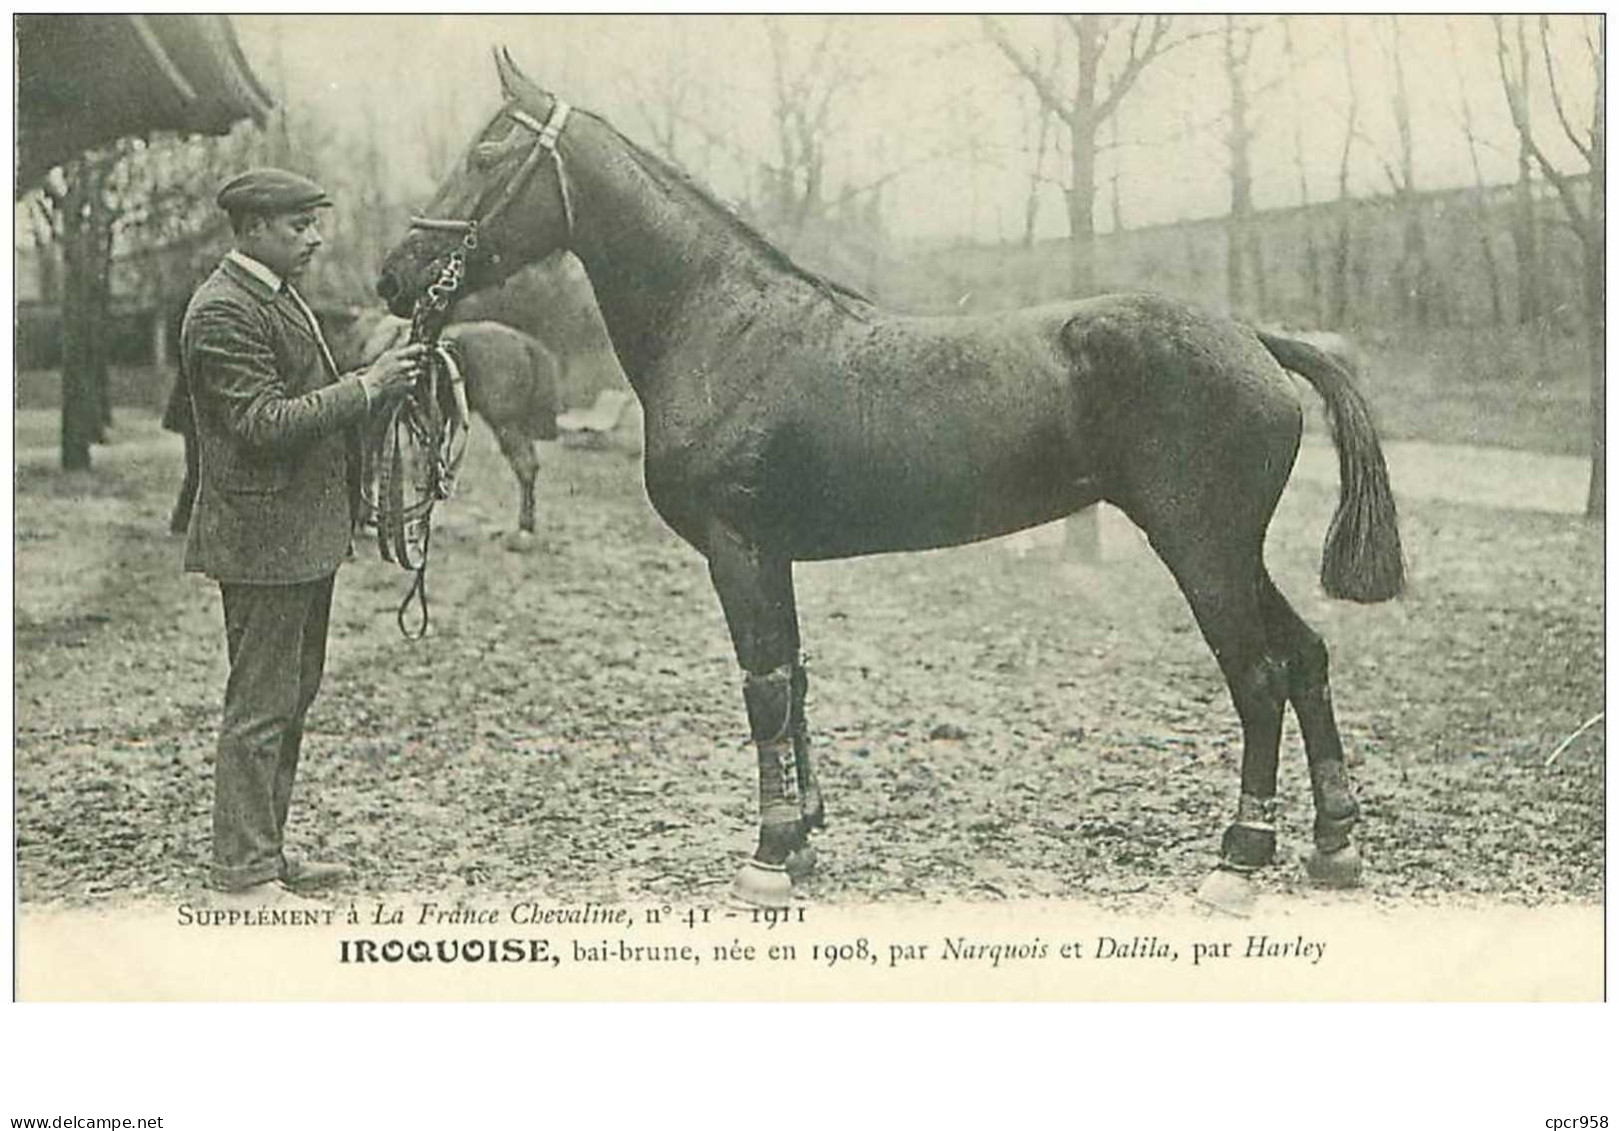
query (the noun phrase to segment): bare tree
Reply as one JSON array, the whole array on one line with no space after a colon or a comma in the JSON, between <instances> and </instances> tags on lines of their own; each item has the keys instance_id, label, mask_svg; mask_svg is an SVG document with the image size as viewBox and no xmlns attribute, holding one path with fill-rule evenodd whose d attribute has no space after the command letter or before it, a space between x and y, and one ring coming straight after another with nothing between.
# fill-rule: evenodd
<instances>
[{"instance_id":1,"label":"bare tree","mask_svg":"<svg viewBox=\"0 0 1619 1131\"><path fill-rule=\"evenodd\" d=\"M1587 334L1590 377L1591 469L1586 508L1587 518L1605 519L1605 23L1602 15L1573 17L1585 58L1573 58L1579 51L1554 52L1550 17L1541 14L1537 24L1541 61L1551 103L1564 140L1574 150L1573 168L1561 167L1549 156L1529 111L1530 69L1513 66L1502 17L1493 16L1502 86L1515 129L1544 177L1555 190L1569 224L1578 239L1582 261L1582 294ZM1569 68L1584 62L1591 84L1591 104L1585 116L1572 118L1565 94Z\"/></svg>"},{"instance_id":2,"label":"bare tree","mask_svg":"<svg viewBox=\"0 0 1619 1131\"><path fill-rule=\"evenodd\" d=\"M1354 207L1349 190L1351 158L1359 130L1360 98L1352 43L1349 33L1348 17L1340 17L1342 52L1347 91L1343 140L1340 148L1337 176L1336 229L1331 249L1329 301L1329 324L1332 329L1343 329L1348 323L1351 293L1352 234Z\"/></svg>"},{"instance_id":3,"label":"bare tree","mask_svg":"<svg viewBox=\"0 0 1619 1131\"><path fill-rule=\"evenodd\" d=\"M1489 295L1492 325L1500 326L1505 324L1504 307L1499 268L1495 255L1488 205L1488 191L1479 156L1480 141L1462 64L1462 54L1454 21L1447 18L1446 25L1456 74L1459 111L1474 178L1473 202L1477 232Z\"/></svg>"},{"instance_id":4,"label":"bare tree","mask_svg":"<svg viewBox=\"0 0 1619 1131\"><path fill-rule=\"evenodd\" d=\"M699 76L694 66L690 40L693 21L688 17L663 16L663 52L653 60L639 59L627 70L625 80L634 92L634 106L652 148L671 162L682 165L688 160L686 141L694 132L695 106L705 98Z\"/></svg>"},{"instance_id":5,"label":"bare tree","mask_svg":"<svg viewBox=\"0 0 1619 1131\"><path fill-rule=\"evenodd\" d=\"M999 20L986 16L981 19L986 35L1045 106L1067 129L1069 168L1064 188L1070 239L1070 286L1075 295L1091 294L1096 288L1094 259L1098 140L1101 128L1116 113L1147 67L1182 41L1171 38L1172 16L1116 17L1085 14L1055 17L1072 42L1073 58L1063 61L1059 72L1039 50L1015 44Z\"/></svg>"},{"instance_id":6,"label":"bare tree","mask_svg":"<svg viewBox=\"0 0 1619 1131\"><path fill-rule=\"evenodd\" d=\"M87 153L52 173L40 190L29 198L34 235L43 262L52 263L59 248L62 262L62 395L61 458L63 469L84 470L91 466L90 445L103 441L112 417L109 372L112 291L157 311L153 327L153 358L161 363L166 350L166 312L184 300L197 275L196 262L213 258L224 241L225 222L212 201L223 175L245 166L247 130L227 137L126 139Z\"/></svg>"},{"instance_id":7,"label":"bare tree","mask_svg":"<svg viewBox=\"0 0 1619 1131\"><path fill-rule=\"evenodd\" d=\"M771 113L777 150L775 160L764 164L766 178L764 206L774 225L795 236L802 233L809 220L823 216L827 206L826 185L829 146L837 130L836 115L845 101L871 76L849 47L850 27L844 19L823 16L819 34L804 52L795 51L787 36L787 21L767 17L764 24L770 53L772 82Z\"/></svg>"},{"instance_id":8,"label":"bare tree","mask_svg":"<svg viewBox=\"0 0 1619 1131\"><path fill-rule=\"evenodd\" d=\"M117 210L115 191L116 170L128 143L115 143L77 157L47 180L42 201L63 255L61 463L64 470L88 470L91 466L90 445L102 441L110 416L107 374L112 246Z\"/></svg>"},{"instance_id":9,"label":"bare tree","mask_svg":"<svg viewBox=\"0 0 1619 1131\"><path fill-rule=\"evenodd\" d=\"M1300 202L1300 221L1303 226L1304 271L1311 304L1311 321L1319 325L1325 317L1325 304L1321 273L1321 257L1308 177L1302 111L1293 115L1292 148ZM1303 63L1296 46L1293 34L1295 15L1282 18L1284 49L1290 75L1299 75L1303 70Z\"/></svg>"},{"instance_id":10,"label":"bare tree","mask_svg":"<svg viewBox=\"0 0 1619 1131\"><path fill-rule=\"evenodd\" d=\"M1087 14L1058 16L1050 53L1017 45L997 19L982 16L984 32L1036 96L1043 108L1066 127L1069 164L1064 190L1068 221L1070 257L1070 289L1078 297L1095 292L1095 212L1100 129L1118 114L1120 106L1147 67L1180 42L1170 38L1171 16L1107 17ZM1070 549L1084 558L1101 556L1100 521L1095 507L1069 519L1065 532ZM1063 35L1073 47L1071 60L1062 49Z\"/></svg>"},{"instance_id":11,"label":"bare tree","mask_svg":"<svg viewBox=\"0 0 1619 1131\"><path fill-rule=\"evenodd\" d=\"M1032 98L1024 116L1025 128L1034 134L1029 147L1032 153L1024 207L1022 235L1022 245L1026 250L1032 248L1038 223L1040 203L1047 177L1045 170L1047 156L1052 144L1053 115L1049 106L1037 97Z\"/></svg>"},{"instance_id":12,"label":"bare tree","mask_svg":"<svg viewBox=\"0 0 1619 1131\"><path fill-rule=\"evenodd\" d=\"M1522 325L1533 325L1540 318L1541 279L1538 231L1534 203L1534 162L1529 141L1520 132L1517 159L1518 175L1514 185L1512 234L1517 268L1518 322ZM1502 67L1512 73L1502 80L1518 91L1517 100L1526 119L1532 114L1532 95L1530 80L1532 62L1524 20L1519 16L1515 21L1512 49L1507 49L1500 19L1495 19L1499 59Z\"/></svg>"},{"instance_id":13,"label":"bare tree","mask_svg":"<svg viewBox=\"0 0 1619 1131\"><path fill-rule=\"evenodd\" d=\"M1123 144L1120 137L1118 115L1109 118L1107 150L1112 158L1109 176L1109 196L1112 231L1116 233L1124 231L1125 221L1123 206L1123 193L1121 187L1122 161L1118 158Z\"/></svg>"},{"instance_id":14,"label":"bare tree","mask_svg":"<svg viewBox=\"0 0 1619 1131\"><path fill-rule=\"evenodd\" d=\"M1426 328L1437 314L1437 283L1427 249L1427 239L1415 177L1415 155L1411 116L1411 108L1400 15L1386 16L1389 37L1385 47L1394 77L1391 105L1395 122L1398 150L1395 162L1379 157L1399 207L1401 218L1401 255L1395 272L1400 304L1407 317L1420 328Z\"/></svg>"},{"instance_id":15,"label":"bare tree","mask_svg":"<svg viewBox=\"0 0 1619 1131\"><path fill-rule=\"evenodd\" d=\"M1251 149L1256 127L1251 106L1249 65L1254 44L1262 25L1229 14L1223 18L1221 39L1222 56L1229 92L1226 139L1229 162L1230 208L1227 221L1227 302L1235 310L1251 304L1253 314L1264 316L1266 304L1266 288L1258 229L1254 222L1253 185Z\"/></svg>"}]
</instances>

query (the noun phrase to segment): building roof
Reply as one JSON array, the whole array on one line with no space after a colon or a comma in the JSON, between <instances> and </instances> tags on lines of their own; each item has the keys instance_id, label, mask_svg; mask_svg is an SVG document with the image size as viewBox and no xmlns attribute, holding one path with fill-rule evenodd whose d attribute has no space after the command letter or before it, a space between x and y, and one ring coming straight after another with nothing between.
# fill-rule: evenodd
<instances>
[{"instance_id":1,"label":"building roof","mask_svg":"<svg viewBox=\"0 0 1619 1131\"><path fill-rule=\"evenodd\" d=\"M263 122L274 104L243 55L228 17L222 15L105 13L64 15L28 14L15 16L17 83L17 194L33 187L52 168L117 138L166 130L221 135L243 118Z\"/></svg>"}]
</instances>

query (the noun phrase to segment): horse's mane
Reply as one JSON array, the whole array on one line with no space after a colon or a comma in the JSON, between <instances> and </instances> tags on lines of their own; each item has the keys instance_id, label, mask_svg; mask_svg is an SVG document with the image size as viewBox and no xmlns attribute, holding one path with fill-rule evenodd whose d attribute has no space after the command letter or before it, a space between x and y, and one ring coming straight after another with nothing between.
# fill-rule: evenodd
<instances>
[{"instance_id":1,"label":"horse's mane","mask_svg":"<svg viewBox=\"0 0 1619 1131\"><path fill-rule=\"evenodd\" d=\"M869 305L874 305L870 298L856 289L803 267L733 210L715 199L712 194L689 174L672 163L636 143L603 119L593 116L622 142L633 160L662 187L683 189L695 197L704 210L736 234L750 247L762 255L774 266L793 276L809 283L847 313L864 318L864 313L851 308L846 301L850 299Z\"/></svg>"}]
</instances>

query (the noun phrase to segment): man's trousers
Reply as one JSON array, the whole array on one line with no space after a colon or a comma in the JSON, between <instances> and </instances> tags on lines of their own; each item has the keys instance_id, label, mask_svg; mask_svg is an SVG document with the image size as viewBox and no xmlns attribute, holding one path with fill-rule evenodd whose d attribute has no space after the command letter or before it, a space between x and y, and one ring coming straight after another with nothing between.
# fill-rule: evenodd
<instances>
[{"instance_id":1,"label":"man's trousers","mask_svg":"<svg viewBox=\"0 0 1619 1131\"><path fill-rule=\"evenodd\" d=\"M284 876L283 836L299 757L305 716L318 691L323 672L334 575L312 582L288 585L220 584L230 667L215 766L212 886L222 890L238 890Z\"/></svg>"}]
</instances>

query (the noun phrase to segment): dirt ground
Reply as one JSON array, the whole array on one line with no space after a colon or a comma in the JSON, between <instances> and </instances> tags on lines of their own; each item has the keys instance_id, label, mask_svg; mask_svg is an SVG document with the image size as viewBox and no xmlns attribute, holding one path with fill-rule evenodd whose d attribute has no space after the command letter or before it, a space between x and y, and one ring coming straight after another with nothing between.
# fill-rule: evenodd
<instances>
[{"instance_id":1,"label":"dirt ground","mask_svg":"<svg viewBox=\"0 0 1619 1131\"><path fill-rule=\"evenodd\" d=\"M393 617L407 578L368 547L340 574L326 684L313 712L289 836L296 849L345 857L358 867L353 891L611 900L718 898L751 843L754 782L737 670L702 560L663 526L645 501L638 462L627 453L542 445L539 538L515 539L515 484L480 425L457 500L440 509L429 581L434 631L422 644L402 641ZM1105 560L1087 564L1049 537L797 568L811 683L809 714L832 823L818 838L821 866L802 896L826 903L1065 897L1146 909L1182 900L1211 863L1236 798L1237 723L1216 668L1168 574L1122 520L1109 522ZM1551 749L1603 706L1603 531L1572 516L1436 501L1396 480L1413 586L1404 600L1372 608L1327 601L1314 577L1336 487L1297 475L1272 526L1268 557L1279 584L1332 648L1336 703L1364 810L1365 902L1593 902L1603 895L1605 734L1595 727L1546 767ZM21 414L15 487L15 790L20 896L26 904L91 905L196 894L206 870L212 749L225 668L217 590L179 569L180 543L165 527L180 472L179 442L130 409L89 477L55 470L51 414ZM1281 864L1262 878L1267 893L1302 898L1311 813L1302 750L1290 721L1282 761Z\"/></svg>"}]
</instances>

